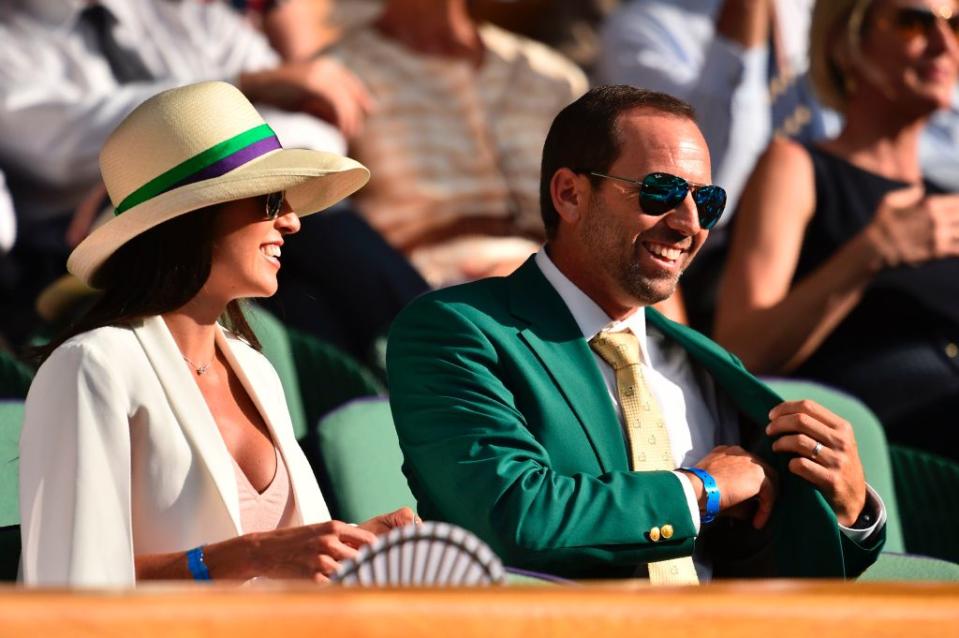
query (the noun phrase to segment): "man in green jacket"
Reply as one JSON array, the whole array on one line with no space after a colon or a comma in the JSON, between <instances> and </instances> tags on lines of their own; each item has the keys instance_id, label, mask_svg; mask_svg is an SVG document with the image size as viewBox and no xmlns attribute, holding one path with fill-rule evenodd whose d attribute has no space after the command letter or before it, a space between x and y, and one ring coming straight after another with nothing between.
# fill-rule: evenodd
<instances>
[{"instance_id":1,"label":"man in green jacket","mask_svg":"<svg viewBox=\"0 0 959 638\"><path fill-rule=\"evenodd\" d=\"M667 95L624 86L594 88L556 116L544 145L540 199L548 239L544 248L509 277L488 279L428 294L410 305L393 324L387 356L393 415L405 459L404 470L423 517L450 521L476 532L511 565L577 578L647 576L655 583L689 583L725 576L853 577L874 561L883 543L885 514L880 498L866 485L850 424L813 402L786 402L749 374L736 358L700 334L664 318L649 306L669 297L724 208L725 192L710 184L710 157L690 106Z\"/></svg>"}]
</instances>

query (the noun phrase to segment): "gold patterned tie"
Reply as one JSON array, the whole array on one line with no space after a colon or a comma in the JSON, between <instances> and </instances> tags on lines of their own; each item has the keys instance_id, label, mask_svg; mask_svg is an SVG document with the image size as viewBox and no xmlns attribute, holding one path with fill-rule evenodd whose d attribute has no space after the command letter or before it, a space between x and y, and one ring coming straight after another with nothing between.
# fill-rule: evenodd
<instances>
[{"instance_id":1,"label":"gold patterned tie","mask_svg":"<svg viewBox=\"0 0 959 638\"><path fill-rule=\"evenodd\" d=\"M631 470L636 471L675 470L668 432L658 403L648 387L641 370L639 343L635 334L628 332L600 333L589 342L594 351L615 370L619 402L623 413L630 456ZM686 557L648 563L649 580L654 584L695 584L699 582L692 559ZM654 541L658 541L660 533L657 527Z\"/></svg>"}]
</instances>

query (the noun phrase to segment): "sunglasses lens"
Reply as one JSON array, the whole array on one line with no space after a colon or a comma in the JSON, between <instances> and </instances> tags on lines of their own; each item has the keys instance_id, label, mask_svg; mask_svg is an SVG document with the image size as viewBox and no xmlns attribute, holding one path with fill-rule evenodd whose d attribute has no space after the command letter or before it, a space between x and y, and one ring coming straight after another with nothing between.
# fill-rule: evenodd
<instances>
[{"instance_id":1,"label":"sunglasses lens","mask_svg":"<svg viewBox=\"0 0 959 638\"><path fill-rule=\"evenodd\" d=\"M266 213L267 219L272 220L276 219L281 211L284 199L284 192L276 192L267 195L266 204Z\"/></svg>"},{"instance_id":2,"label":"sunglasses lens","mask_svg":"<svg viewBox=\"0 0 959 638\"><path fill-rule=\"evenodd\" d=\"M639 202L643 213L654 215L662 215L678 206L686 196L688 191L688 184L683 178L663 173L651 173L644 178L640 192Z\"/></svg>"},{"instance_id":3,"label":"sunglasses lens","mask_svg":"<svg viewBox=\"0 0 959 638\"><path fill-rule=\"evenodd\" d=\"M933 13L921 9L913 8L900 8L896 13L895 24L899 35L905 39L909 40L927 35L934 27L937 18Z\"/></svg>"},{"instance_id":4,"label":"sunglasses lens","mask_svg":"<svg viewBox=\"0 0 959 638\"><path fill-rule=\"evenodd\" d=\"M719 220L725 208L727 197L725 190L718 186L709 185L701 187L694 192L694 200L697 206L700 220L700 226L704 229L711 229Z\"/></svg>"}]
</instances>

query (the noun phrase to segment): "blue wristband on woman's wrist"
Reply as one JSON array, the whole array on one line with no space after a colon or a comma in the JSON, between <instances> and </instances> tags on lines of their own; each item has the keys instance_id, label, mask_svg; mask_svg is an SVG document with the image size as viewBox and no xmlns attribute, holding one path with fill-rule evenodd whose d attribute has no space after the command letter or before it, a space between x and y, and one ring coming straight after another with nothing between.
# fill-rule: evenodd
<instances>
[{"instance_id":1,"label":"blue wristband on woman's wrist","mask_svg":"<svg viewBox=\"0 0 959 638\"><path fill-rule=\"evenodd\" d=\"M720 492L715 480L707 471L694 467L684 467L678 469L694 474L702 481L706 497L706 506L705 511L701 516L701 524L705 525L710 523L715 519L719 512L720 508Z\"/></svg>"},{"instance_id":2,"label":"blue wristband on woman's wrist","mask_svg":"<svg viewBox=\"0 0 959 638\"><path fill-rule=\"evenodd\" d=\"M187 551L187 567L194 580L199 581L209 581L211 578L209 571L204 561L204 546L200 546Z\"/></svg>"}]
</instances>

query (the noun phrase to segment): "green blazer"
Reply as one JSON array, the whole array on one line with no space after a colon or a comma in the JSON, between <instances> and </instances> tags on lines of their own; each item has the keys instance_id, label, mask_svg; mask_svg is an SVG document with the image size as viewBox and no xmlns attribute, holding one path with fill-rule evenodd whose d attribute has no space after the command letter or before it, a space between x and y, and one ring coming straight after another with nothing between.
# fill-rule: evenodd
<instances>
[{"instance_id":1,"label":"green blazer","mask_svg":"<svg viewBox=\"0 0 959 638\"><path fill-rule=\"evenodd\" d=\"M834 515L817 489L787 471L785 456L772 453L763 431L769 410L782 399L744 369L739 360L705 337L647 308L647 322L681 345L710 374L743 414L744 444L774 464L782 480L773 518L762 536L736 525L697 538L682 487L671 472L631 472L620 424L593 355L565 303L531 259L509 277L488 279L431 293L416 300L393 322L387 355L392 410L405 461L403 469L424 518L449 521L476 532L510 565L576 578L630 576L641 563L692 554L695 542L705 542L717 566L716 576L852 577L874 561L884 540L884 531L865 548L841 535ZM669 523L674 536L653 542L648 530Z\"/></svg>"}]
</instances>

